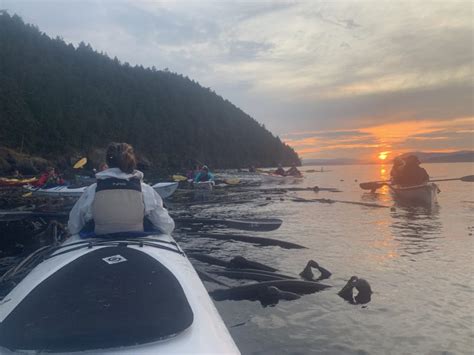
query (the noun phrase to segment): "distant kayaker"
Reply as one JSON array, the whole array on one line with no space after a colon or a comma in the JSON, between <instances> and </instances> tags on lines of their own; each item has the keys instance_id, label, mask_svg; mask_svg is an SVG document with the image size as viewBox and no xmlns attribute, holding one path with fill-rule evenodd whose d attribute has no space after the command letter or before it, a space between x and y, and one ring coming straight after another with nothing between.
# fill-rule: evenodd
<instances>
[{"instance_id":1,"label":"distant kayaker","mask_svg":"<svg viewBox=\"0 0 474 355\"><path fill-rule=\"evenodd\" d=\"M285 174L286 176L301 177L302 177L302 173L297 169L295 165L293 165Z\"/></svg>"},{"instance_id":2,"label":"distant kayaker","mask_svg":"<svg viewBox=\"0 0 474 355\"><path fill-rule=\"evenodd\" d=\"M144 219L152 224L153 228L167 234L171 233L175 225L173 220L163 206L163 202L160 196L150 185L143 183L143 172L136 170L136 159L132 146L126 143L111 143L107 149L106 156L106 162L109 168L96 174L97 182L88 187L74 206L69 215L68 227L71 234L78 234L88 222L94 221L94 232L98 235L118 232L133 231L144 231Z\"/></svg>"},{"instance_id":3,"label":"distant kayaker","mask_svg":"<svg viewBox=\"0 0 474 355\"><path fill-rule=\"evenodd\" d=\"M101 172L106 170L110 167L107 165L108 164L104 162L100 164L99 167L99 172Z\"/></svg>"},{"instance_id":4,"label":"distant kayaker","mask_svg":"<svg viewBox=\"0 0 474 355\"><path fill-rule=\"evenodd\" d=\"M201 169L202 168L198 165L197 164L195 168L191 168L187 171L186 176L189 182L189 180L195 181L194 180L199 173L200 173Z\"/></svg>"},{"instance_id":5,"label":"distant kayaker","mask_svg":"<svg viewBox=\"0 0 474 355\"><path fill-rule=\"evenodd\" d=\"M214 175L210 172L208 167L205 165L203 165L200 171L197 175L194 180L194 182L201 182L214 181Z\"/></svg>"},{"instance_id":6,"label":"distant kayaker","mask_svg":"<svg viewBox=\"0 0 474 355\"><path fill-rule=\"evenodd\" d=\"M11 178L20 179L24 178L23 177L19 171L19 170L15 168L12 172L11 174Z\"/></svg>"},{"instance_id":7,"label":"distant kayaker","mask_svg":"<svg viewBox=\"0 0 474 355\"><path fill-rule=\"evenodd\" d=\"M62 178L56 171L54 167L47 167L45 172L43 173L35 184L35 186L43 188L49 188L58 186L66 184L65 183L65 182Z\"/></svg>"},{"instance_id":8,"label":"distant kayaker","mask_svg":"<svg viewBox=\"0 0 474 355\"><path fill-rule=\"evenodd\" d=\"M418 166L421 164L417 156L411 155L404 159L405 165L400 169L399 173L396 178L396 184L402 186L414 186L421 185L429 181L429 176L425 169Z\"/></svg>"},{"instance_id":9,"label":"distant kayaker","mask_svg":"<svg viewBox=\"0 0 474 355\"><path fill-rule=\"evenodd\" d=\"M393 166L390 172L391 179L393 184L398 185L399 183L399 178L405 165L405 161L400 157L396 157L393 162Z\"/></svg>"},{"instance_id":10,"label":"distant kayaker","mask_svg":"<svg viewBox=\"0 0 474 355\"><path fill-rule=\"evenodd\" d=\"M282 166L283 165L279 164L278 167L274 173L274 174L278 175L285 176L285 171Z\"/></svg>"}]
</instances>

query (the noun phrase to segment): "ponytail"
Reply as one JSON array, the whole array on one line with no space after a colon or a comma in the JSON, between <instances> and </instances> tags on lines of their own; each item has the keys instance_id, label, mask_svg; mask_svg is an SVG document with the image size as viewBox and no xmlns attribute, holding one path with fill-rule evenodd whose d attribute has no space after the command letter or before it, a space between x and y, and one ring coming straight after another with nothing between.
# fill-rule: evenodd
<instances>
[{"instance_id":1,"label":"ponytail","mask_svg":"<svg viewBox=\"0 0 474 355\"><path fill-rule=\"evenodd\" d=\"M136 160L134 152L132 146L126 143L110 143L107 149L106 155L106 159L107 165L111 168L118 168L124 172L131 174L135 170L136 166Z\"/></svg>"}]
</instances>

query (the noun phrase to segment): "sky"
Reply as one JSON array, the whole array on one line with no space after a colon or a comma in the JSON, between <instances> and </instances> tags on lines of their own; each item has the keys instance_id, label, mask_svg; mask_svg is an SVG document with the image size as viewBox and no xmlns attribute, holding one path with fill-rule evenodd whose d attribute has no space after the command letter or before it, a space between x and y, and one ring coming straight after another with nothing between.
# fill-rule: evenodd
<instances>
[{"instance_id":1,"label":"sky","mask_svg":"<svg viewBox=\"0 0 474 355\"><path fill-rule=\"evenodd\" d=\"M446 152L460 150L474 150L474 22L472 1L396 1L375 0L371 1L230 1L182 0L176 1L66 0L46 1L0 0L0 8L19 15L28 23L34 24L51 37L59 36L76 45L82 41L112 57L116 56L122 61L180 73L210 88L242 109L295 149L302 158L344 158L375 159L380 155L390 157L409 151L427 151Z\"/></svg>"}]
</instances>

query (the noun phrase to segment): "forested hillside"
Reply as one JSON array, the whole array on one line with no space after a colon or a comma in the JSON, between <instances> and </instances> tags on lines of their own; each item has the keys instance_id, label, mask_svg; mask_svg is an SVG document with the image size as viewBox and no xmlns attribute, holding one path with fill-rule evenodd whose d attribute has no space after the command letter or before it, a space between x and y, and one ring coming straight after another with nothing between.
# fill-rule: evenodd
<instances>
[{"instance_id":1,"label":"forested hillside","mask_svg":"<svg viewBox=\"0 0 474 355\"><path fill-rule=\"evenodd\" d=\"M247 114L209 89L182 75L152 68L134 67L95 51L88 45L81 43L77 48L59 38L52 39L33 26L25 24L20 17L0 11L0 145L41 156L66 155L103 147L110 141L125 141L133 144L135 149L158 166L174 168L184 167L197 161L205 162L215 168L259 166L274 166L280 163L287 165L300 162L296 153Z\"/></svg>"}]
</instances>

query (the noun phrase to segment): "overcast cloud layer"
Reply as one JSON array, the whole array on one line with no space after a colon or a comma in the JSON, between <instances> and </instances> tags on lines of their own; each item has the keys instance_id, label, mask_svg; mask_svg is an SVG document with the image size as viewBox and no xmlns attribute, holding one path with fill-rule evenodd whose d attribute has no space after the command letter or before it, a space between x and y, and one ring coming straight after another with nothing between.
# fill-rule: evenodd
<instances>
[{"instance_id":1,"label":"overcast cloud layer","mask_svg":"<svg viewBox=\"0 0 474 355\"><path fill-rule=\"evenodd\" d=\"M401 152L413 149L443 151L473 148L473 96L474 52L473 3L469 1L282 1L178 1L156 2L126 1L42 1L0 0L0 8L19 14L27 22L35 24L50 36L60 36L71 43L88 42L96 49L134 64L164 68L186 75L230 100L292 145L305 157L369 157L382 150Z\"/></svg>"}]
</instances>

